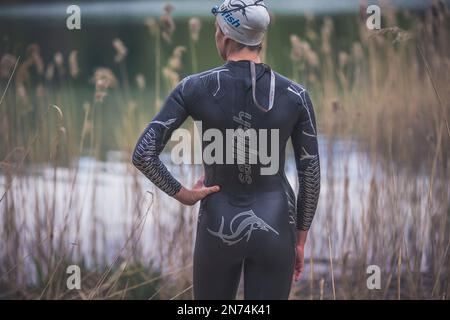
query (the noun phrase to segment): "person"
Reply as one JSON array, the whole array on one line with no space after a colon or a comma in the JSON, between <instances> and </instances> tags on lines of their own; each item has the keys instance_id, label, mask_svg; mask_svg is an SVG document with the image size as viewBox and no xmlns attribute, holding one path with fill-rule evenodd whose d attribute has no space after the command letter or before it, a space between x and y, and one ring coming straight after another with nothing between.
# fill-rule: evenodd
<instances>
[{"instance_id":1,"label":"person","mask_svg":"<svg viewBox=\"0 0 450 320\"><path fill-rule=\"evenodd\" d=\"M139 138L132 157L133 164L161 190L186 205L193 205L200 201L193 261L193 299L235 299L242 271L244 275L244 299L288 299L293 280L299 280L304 268L304 249L309 229L315 213L320 191L320 168L315 115L310 96L304 87L275 72L267 65L261 62L260 53L264 36L270 22L268 10L263 0L225 0L221 5L213 7L216 29L215 40L219 55L227 62L220 67L184 78L169 95L161 109ZM241 157L241 161L219 163L204 163L204 176L190 189L182 186L161 161L159 157L173 131L183 124L188 116L201 123L204 129L216 128L225 136L228 129L234 129L236 142L231 149L233 159ZM271 174L263 174L266 165L259 159L250 163L250 157L263 151L251 149L247 138L239 140L239 136L251 130L259 131L271 129L267 139L270 151L277 145L278 170ZM286 143L291 137L298 174L299 188L297 199L284 173ZM202 150L208 147L207 141L202 141ZM231 150L223 145L223 153Z\"/></svg>"}]
</instances>

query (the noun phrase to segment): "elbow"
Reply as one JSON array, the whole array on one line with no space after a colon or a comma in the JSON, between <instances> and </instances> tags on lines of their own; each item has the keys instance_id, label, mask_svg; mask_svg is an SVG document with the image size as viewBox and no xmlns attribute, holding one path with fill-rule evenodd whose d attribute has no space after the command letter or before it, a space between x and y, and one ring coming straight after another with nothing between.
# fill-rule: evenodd
<instances>
[{"instance_id":1,"label":"elbow","mask_svg":"<svg viewBox=\"0 0 450 320\"><path fill-rule=\"evenodd\" d=\"M136 148L132 155L132 157L131 161L134 167L142 171L142 168L145 167L145 158L143 154L139 152L137 148Z\"/></svg>"},{"instance_id":2,"label":"elbow","mask_svg":"<svg viewBox=\"0 0 450 320\"><path fill-rule=\"evenodd\" d=\"M155 148L154 143L150 143L151 141L149 137L148 138L148 133L144 133L138 141L135 147L131 157L131 161L132 165L141 171L154 165L155 161L157 161L159 153L154 152Z\"/></svg>"},{"instance_id":3,"label":"elbow","mask_svg":"<svg viewBox=\"0 0 450 320\"><path fill-rule=\"evenodd\" d=\"M141 160L141 157L140 156L136 151L135 149L134 152L132 154L131 158L131 162L133 165L133 166L137 168Z\"/></svg>"},{"instance_id":4,"label":"elbow","mask_svg":"<svg viewBox=\"0 0 450 320\"><path fill-rule=\"evenodd\" d=\"M133 166L146 175L147 172L155 170L160 159L156 156L149 155L147 154L143 154L137 150L133 153L131 161L133 165Z\"/></svg>"}]
</instances>

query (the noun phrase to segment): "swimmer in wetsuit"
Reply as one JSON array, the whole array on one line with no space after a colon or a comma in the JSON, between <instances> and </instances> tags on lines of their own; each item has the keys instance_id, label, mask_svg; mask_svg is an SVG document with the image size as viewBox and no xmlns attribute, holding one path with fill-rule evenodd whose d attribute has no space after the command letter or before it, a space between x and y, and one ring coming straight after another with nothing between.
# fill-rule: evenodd
<instances>
[{"instance_id":1,"label":"swimmer in wetsuit","mask_svg":"<svg viewBox=\"0 0 450 320\"><path fill-rule=\"evenodd\" d=\"M264 33L270 21L264 2L251 0L227 0L220 6L213 9L216 19L216 42L219 53L226 62L220 67L187 77L180 82L166 100L161 110L150 123L139 139L133 154L133 164L160 189L186 205L193 205L200 200L200 205L194 253L193 282L194 299L235 299L242 269L244 273L244 299L288 299L293 278L298 280L303 269L303 252L308 232L316 210L320 188L320 171L316 124L313 106L307 91L300 85L274 72L268 65L261 63L259 54ZM220 131L225 138L227 130L244 133L253 130L266 130L268 150L277 150L278 169L269 174L263 172L267 166L257 157L257 162L250 162L251 155L261 155L261 143L253 150L245 138L233 144L232 159L242 158L234 163L204 163L205 176L191 189L184 188L170 173L159 157L174 130L181 126L188 116L202 123L203 130L214 128ZM293 145L299 182L297 199L284 174L285 148L290 137ZM229 150L225 144L220 152L225 153ZM203 150L208 147L207 141L202 141Z\"/></svg>"}]
</instances>

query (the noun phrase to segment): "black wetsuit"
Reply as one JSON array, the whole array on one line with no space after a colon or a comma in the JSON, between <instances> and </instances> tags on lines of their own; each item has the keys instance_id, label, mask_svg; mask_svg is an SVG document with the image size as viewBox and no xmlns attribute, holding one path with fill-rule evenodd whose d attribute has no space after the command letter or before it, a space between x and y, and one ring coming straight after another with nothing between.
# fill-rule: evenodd
<instances>
[{"instance_id":1,"label":"black wetsuit","mask_svg":"<svg viewBox=\"0 0 450 320\"><path fill-rule=\"evenodd\" d=\"M250 147L246 143L245 156L248 164L204 164L206 186L219 185L221 190L202 199L200 206L194 255L193 290L195 299L234 299L243 267L244 273L244 299L287 299L290 291L295 263L296 230L308 230L316 210L320 187L320 172L316 125L313 107L307 91L301 86L274 72L266 64L256 64L256 86L252 85L250 61L227 61L224 66L184 78L166 100L162 108L139 139L133 155L133 164L147 176L157 187L173 197L182 186L170 173L160 160L159 155L173 132L190 116L197 121L202 121L203 131L212 128L219 129L225 138L227 129L269 129L267 136L269 155L273 142L271 129L278 129L278 145L279 169L272 175L263 175L261 169L268 166L257 159L257 163L249 164ZM288 138L292 138L299 181L299 191L297 199L284 174L285 149ZM274 84L273 107L269 110L261 110L261 105L270 106L271 83ZM256 99L259 106L255 104L252 91L255 86ZM203 150L211 142L202 141Z\"/></svg>"}]
</instances>

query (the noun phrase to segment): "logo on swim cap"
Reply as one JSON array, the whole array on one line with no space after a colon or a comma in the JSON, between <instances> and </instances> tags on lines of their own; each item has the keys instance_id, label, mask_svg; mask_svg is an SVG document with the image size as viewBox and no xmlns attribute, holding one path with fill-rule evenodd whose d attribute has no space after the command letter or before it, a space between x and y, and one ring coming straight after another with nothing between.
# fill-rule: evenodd
<instances>
[{"instance_id":1,"label":"logo on swim cap","mask_svg":"<svg viewBox=\"0 0 450 320\"><path fill-rule=\"evenodd\" d=\"M233 14L230 12L224 12L221 14L228 23L235 27L239 27L240 25L240 20L233 17Z\"/></svg>"},{"instance_id":2,"label":"logo on swim cap","mask_svg":"<svg viewBox=\"0 0 450 320\"><path fill-rule=\"evenodd\" d=\"M262 0L226 0L219 6L214 6L211 11L217 18L217 23L224 34L228 37L240 43L251 46L258 45L262 42L266 30L270 22L270 16L266 6Z\"/></svg>"}]
</instances>

